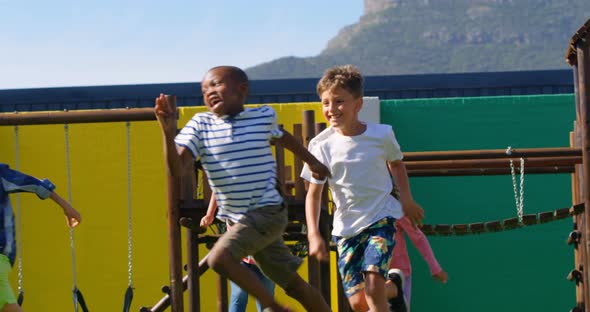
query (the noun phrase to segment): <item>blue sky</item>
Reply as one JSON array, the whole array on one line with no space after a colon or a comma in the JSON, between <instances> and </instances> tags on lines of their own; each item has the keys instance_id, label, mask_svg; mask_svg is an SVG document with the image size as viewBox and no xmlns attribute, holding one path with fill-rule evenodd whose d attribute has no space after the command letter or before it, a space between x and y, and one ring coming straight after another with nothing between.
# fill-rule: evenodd
<instances>
[{"instance_id":1,"label":"blue sky","mask_svg":"<svg viewBox=\"0 0 590 312\"><path fill-rule=\"evenodd\" d=\"M363 11L363 0L235 0L151 1L114 0L88 1L0 0L0 37L2 41L0 48L0 89L177 82L200 81L205 71L214 65L229 64L245 68L285 56L313 56L319 54L341 28L357 22Z\"/></svg>"}]
</instances>

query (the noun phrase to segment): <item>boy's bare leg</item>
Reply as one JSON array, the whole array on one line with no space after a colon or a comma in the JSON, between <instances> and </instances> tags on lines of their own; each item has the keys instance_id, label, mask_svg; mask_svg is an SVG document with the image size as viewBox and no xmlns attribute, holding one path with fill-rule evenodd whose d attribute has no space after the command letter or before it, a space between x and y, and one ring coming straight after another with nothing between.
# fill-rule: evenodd
<instances>
[{"instance_id":1,"label":"boy's bare leg","mask_svg":"<svg viewBox=\"0 0 590 312\"><path fill-rule=\"evenodd\" d=\"M358 312L364 312L369 311L369 309L365 296L364 290L361 290L348 298L348 300L349 304L353 311Z\"/></svg>"},{"instance_id":2,"label":"boy's bare leg","mask_svg":"<svg viewBox=\"0 0 590 312\"><path fill-rule=\"evenodd\" d=\"M331 311L330 307L325 301L320 292L315 288L302 279L298 274L295 274L287 286L285 290L287 294L291 297L295 299L303 305L307 311L316 311L321 312L325 311L327 312Z\"/></svg>"},{"instance_id":3,"label":"boy's bare leg","mask_svg":"<svg viewBox=\"0 0 590 312\"><path fill-rule=\"evenodd\" d=\"M235 259L233 255L228 250L222 249L212 249L207 260L209 267L219 274L225 276L230 279L241 288L256 298L264 308L269 307L277 311L281 311L282 307L280 307L271 294L267 292L263 285L257 277L251 270L240 264L240 260Z\"/></svg>"},{"instance_id":4,"label":"boy's bare leg","mask_svg":"<svg viewBox=\"0 0 590 312\"><path fill-rule=\"evenodd\" d=\"M374 307L368 308L370 307L368 295L365 292L366 289L363 289L348 298L349 303L353 310L357 312L362 311L362 312L369 311L373 311ZM379 291L379 294L383 293L386 299L386 301L391 298L397 297L398 294L396 285L389 280L384 282L384 286L382 291ZM371 278L367 273L366 278ZM387 307L390 305L387 301ZM385 311L389 311L388 307ZM369 280L366 280L367 285ZM375 273L371 275L376 275ZM379 311L378 309L374 311Z\"/></svg>"},{"instance_id":5,"label":"boy's bare leg","mask_svg":"<svg viewBox=\"0 0 590 312\"><path fill-rule=\"evenodd\" d=\"M22 312L22 311L19 305L17 304L6 304L2 309L0 312Z\"/></svg>"},{"instance_id":6,"label":"boy's bare leg","mask_svg":"<svg viewBox=\"0 0 590 312\"><path fill-rule=\"evenodd\" d=\"M370 311L377 312L381 311L388 312L389 308L388 297L386 296L385 279L384 277L377 273L371 272L365 272L365 295L369 309Z\"/></svg>"},{"instance_id":7,"label":"boy's bare leg","mask_svg":"<svg viewBox=\"0 0 590 312\"><path fill-rule=\"evenodd\" d=\"M385 284L385 290L386 296L388 299L397 297L398 294L397 287L391 280L387 280Z\"/></svg>"}]
</instances>

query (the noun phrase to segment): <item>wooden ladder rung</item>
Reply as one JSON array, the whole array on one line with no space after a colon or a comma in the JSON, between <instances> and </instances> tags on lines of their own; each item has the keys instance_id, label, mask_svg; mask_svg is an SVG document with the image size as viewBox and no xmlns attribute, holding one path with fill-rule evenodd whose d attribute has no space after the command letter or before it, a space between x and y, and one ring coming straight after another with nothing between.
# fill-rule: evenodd
<instances>
[{"instance_id":1,"label":"wooden ladder rung","mask_svg":"<svg viewBox=\"0 0 590 312\"><path fill-rule=\"evenodd\" d=\"M493 232L501 231L503 228L502 222L500 221L491 221L485 223L485 226L488 231Z\"/></svg>"},{"instance_id":2,"label":"wooden ladder rung","mask_svg":"<svg viewBox=\"0 0 590 312\"><path fill-rule=\"evenodd\" d=\"M536 224L539 222L537 214L528 214L523 216L522 223L525 225L531 225Z\"/></svg>"},{"instance_id":3,"label":"wooden ladder rung","mask_svg":"<svg viewBox=\"0 0 590 312\"><path fill-rule=\"evenodd\" d=\"M573 215L577 215L583 213L585 209L585 207L584 203L580 203L582 204L577 204L570 208L570 214Z\"/></svg>"},{"instance_id":4,"label":"wooden ladder rung","mask_svg":"<svg viewBox=\"0 0 590 312\"><path fill-rule=\"evenodd\" d=\"M451 231L455 233L457 235L465 235L469 233L469 225L465 224L453 224L455 225L451 225Z\"/></svg>"},{"instance_id":5,"label":"wooden ladder rung","mask_svg":"<svg viewBox=\"0 0 590 312\"><path fill-rule=\"evenodd\" d=\"M566 218L570 216L570 208L563 208L555 210L554 214L554 218L557 219L562 219Z\"/></svg>"},{"instance_id":6,"label":"wooden ladder rung","mask_svg":"<svg viewBox=\"0 0 590 312\"><path fill-rule=\"evenodd\" d=\"M421 227L421 231L426 235L435 235L436 233L433 226L429 224L425 224Z\"/></svg>"},{"instance_id":7,"label":"wooden ladder rung","mask_svg":"<svg viewBox=\"0 0 590 312\"><path fill-rule=\"evenodd\" d=\"M517 217L515 217L513 218L505 219L503 222L503 227L506 229L514 229L520 226L519 221Z\"/></svg>"},{"instance_id":8,"label":"wooden ladder rung","mask_svg":"<svg viewBox=\"0 0 590 312\"><path fill-rule=\"evenodd\" d=\"M451 226L446 224L438 224L434 226L434 231L440 235L447 236L452 234L451 230Z\"/></svg>"},{"instance_id":9,"label":"wooden ladder rung","mask_svg":"<svg viewBox=\"0 0 590 312\"><path fill-rule=\"evenodd\" d=\"M484 223L478 222L480 223L471 223L469 226L470 229L472 233L476 233L477 234L485 232L486 230Z\"/></svg>"},{"instance_id":10,"label":"wooden ladder rung","mask_svg":"<svg viewBox=\"0 0 590 312\"><path fill-rule=\"evenodd\" d=\"M540 223L544 223L552 221L554 218L554 212L552 211L549 211L545 212L539 213L539 221Z\"/></svg>"}]
</instances>

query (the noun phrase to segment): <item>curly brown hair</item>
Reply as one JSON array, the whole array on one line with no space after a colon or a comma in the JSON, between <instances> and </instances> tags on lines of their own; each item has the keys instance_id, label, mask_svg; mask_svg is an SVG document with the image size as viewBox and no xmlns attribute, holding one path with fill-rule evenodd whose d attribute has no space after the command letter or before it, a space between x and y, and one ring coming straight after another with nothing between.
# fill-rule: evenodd
<instances>
[{"instance_id":1,"label":"curly brown hair","mask_svg":"<svg viewBox=\"0 0 590 312\"><path fill-rule=\"evenodd\" d=\"M363 97L363 77L359 69L352 65L340 65L342 66L337 66L327 69L317 85L317 91L319 98L326 91L339 87L349 92L356 98Z\"/></svg>"}]
</instances>

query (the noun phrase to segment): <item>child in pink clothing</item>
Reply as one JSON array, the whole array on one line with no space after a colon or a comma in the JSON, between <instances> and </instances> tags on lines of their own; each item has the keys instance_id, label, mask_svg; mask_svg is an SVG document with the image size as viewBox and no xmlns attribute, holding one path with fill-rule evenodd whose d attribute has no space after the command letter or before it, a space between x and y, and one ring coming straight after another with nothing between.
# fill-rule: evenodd
<instances>
[{"instance_id":1,"label":"child in pink clothing","mask_svg":"<svg viewBox=\"0 0 590 312\"><path fill-rule=\"evenodd\" d=\"M444 283L448 281L448 275L441 267L436 259L429 243L424 233L405 216L395 221L396 231L394 238L396 243L393 252L393 256L390 264L390 268L396 268L401 270L404 274L405 280L403 292L405 296L408 312L410 311L411 289L411 264L406 245L404 234L403 236L404 231L427 263L434 279Z\"/></svg>"}]
</instances>

